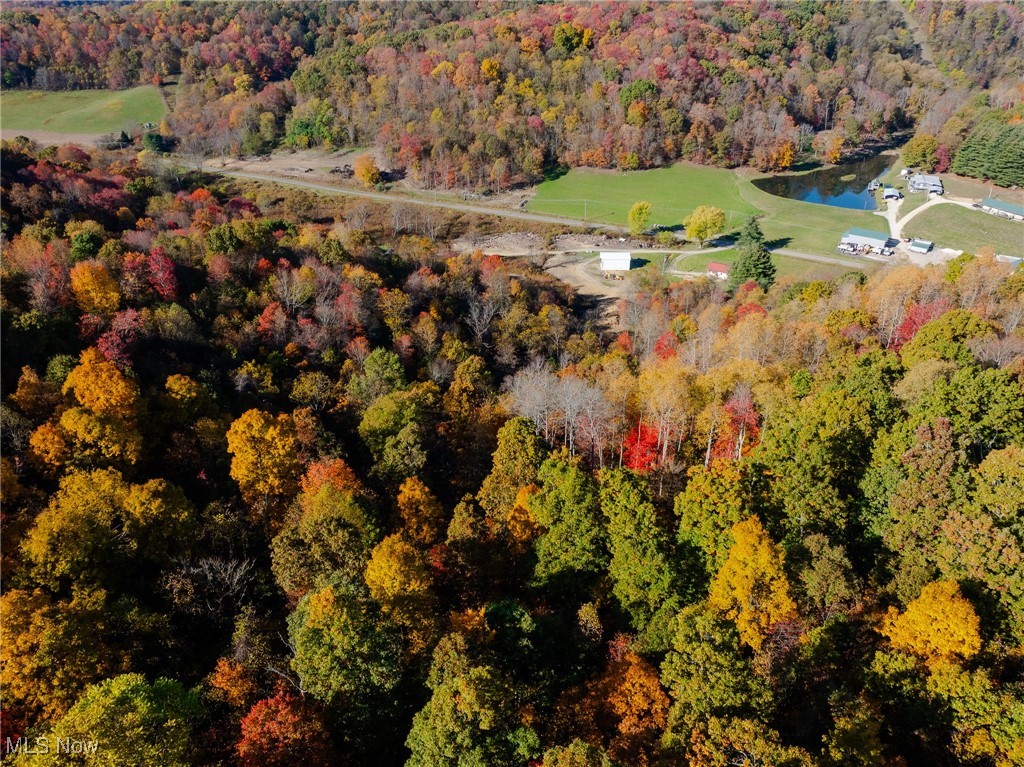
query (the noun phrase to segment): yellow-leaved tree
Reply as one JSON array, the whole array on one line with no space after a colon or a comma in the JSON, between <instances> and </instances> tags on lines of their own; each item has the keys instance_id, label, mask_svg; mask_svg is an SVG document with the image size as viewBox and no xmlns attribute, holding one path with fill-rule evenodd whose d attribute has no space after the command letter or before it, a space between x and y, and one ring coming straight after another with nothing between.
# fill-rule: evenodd
<instances>
[{"instance_id":1,"label":"yellow-leaved tree","mask_svg":"<svg viewBox=\"0 0 1024 767\"><path fill-rule=\"evenodd\" d=\"M63 393L69 400L70 406L49 422L42 424L30 438L30 446L35 456L51 468L57 468L67 463L83 466L110 465L131 465L137 462L142 453L142 441L137 422L140 405L140 392L137 384L93 347L82 352L79 364L68 375L63 386Z\"/></svg>"},{"instance_id":2,"label":"yellow-leaved tree","mask_svg":"<svg viewBox=\"0 0 1024 767\"><path fill-rule=\"evenodd\" d=\"M409 477L400 486L397 501L398 507L406 534L415 541L426 546L440 542L446 529L446 522L444 508L423 482L418 477Z\"/></svg>"},{"instance_id":3,"label":"yellow-leaved tree","mask_svg":"<svg viewBox=\"0 0 1024 767\"><path fill-rule=\"evenodd\" d=\"M301 466L297 456L298 438L292 417L286 414L275 416L262 410L250 409L233 422L226 435L228 451L232 456L230 475L238 484L244 498L250 503L261 498L289 496L297 492Z\"/></svg>"},{"instance_id":4,"label":"yellow-leaved tree","mask_svg":"<svg viewBox=\"0 0 1024 767\"><path fill-rule=\"evenodd\" d=\"M374 548L365 572L366 583L373 598L393 621L406 630L411 651L417 653L427 648L436 633L435 609L437 600L432 587L432 579L425 554L401 535L396 534L387 537Z\"/></svg>"},{"instance_id":5,"label":"yellow-leaved tree","mask_svg":"<svg viewBox=\"0 0 1024 767\"><path fill-rule=\"evenodd\" d=\"M78 305L85 312L108 317L114 314L119 307L121 299L117 283L103 264L95 259L77 263L70 271L71 287Z\"/></svg>"},{"instance_id":6,"label":"yellow-leaved tree","mask_svg":"<svg viewBox=\"0 0 1024 767\"><path fill-rule=\"evenodd\" d=\"M909 603L904 613L891 608L883 620L880 633L888 637L894 648L916 655L931 665L950 661L971 659L981 648L980 621L971 603L962 595L958 584L953 581L940 581L926 585L918 598Z\"/></svg>"},{"instance_id":7,"label":"yellow-leaved tree","mask_svg":"<svg viewBox=\"0 0 1024 767\"><path fill-rule=\"evenodd\" d=\"M731 532L734 542L723 565L713 580L709 591L709 603L712 608L735 622L742 641L755 650L759 650L772 628L780 622L796 617L796 606L790 595L789 584L783 568L784 555L780 548L771 540L759 519L753 516L732 526Z\"/></svg>"}]
</instances>

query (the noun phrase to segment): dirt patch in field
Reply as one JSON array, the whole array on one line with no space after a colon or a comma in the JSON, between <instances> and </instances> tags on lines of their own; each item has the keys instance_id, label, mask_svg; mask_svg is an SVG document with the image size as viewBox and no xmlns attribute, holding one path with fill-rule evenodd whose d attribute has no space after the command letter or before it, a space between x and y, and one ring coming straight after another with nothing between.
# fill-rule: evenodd
<instances>
[{"instance_id":1,"label":"dirt patch in field","mask_svg":"<svg viewBox=\"0 0 1024 767\"><path fill-rule=\"evenodd\" d=\"M10 140L19 136L23 136L32 140L42 147L54 145L75 144L85 147L97 146L99 141L111 134L81 133L70 133L28 130L13 130L7 129L0 132L0 137L4 140Z\"/></svg>"},{"instance_id":2,"label":"dirt patch in field","mask_svg":"<svg viewBox=\"0 0 1024 767\"><path fill-rule=\"evenodd\" d=\"M534 233L524 232L509 232L483 236L468 236L452 241L452 247L457 252L471 252L479 250L485 253L506 256L522 256L537 255L543 253L552 254L575 253L593 251L627 250L631 252L640 252L652 249L647 243L639 240L596 234L564 234L548 239Z\"/></svg>"},{"instance_id":3,"label":"dirt patch in field","mask_svg":"<svg viewBox=\"0 0 1024 767\"><path fill-rule=\"evenodd\" d=\"M280 151L262 156L249 156L241 158L229 157L217 157L206 161L206 167L219 171L243 172L263 175L286 176L321 182L331 181L337 183L350 176L355 160L368 152L373 155L379 167L384 167L379 153L375 150L343 150L327 153L321 150L299 150L294 152Z\"/></svg>"}]
</instances>

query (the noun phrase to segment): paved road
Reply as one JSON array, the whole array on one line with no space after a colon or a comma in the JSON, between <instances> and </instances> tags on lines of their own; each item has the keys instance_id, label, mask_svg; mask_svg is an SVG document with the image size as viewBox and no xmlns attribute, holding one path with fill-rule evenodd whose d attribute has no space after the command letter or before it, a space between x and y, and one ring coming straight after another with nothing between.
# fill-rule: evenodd
<instances>
[{"instance_id":1,"label":"paved road","mask_svg":"<svg viewBox=\"0 0 1024 767\"><path fill-rule=\"evenodd\" d=\"M276 176L239 172L212 170L225 176L295 186L326 193L357 197L393 204L399 203L452 210L468 213L497 216L520 220L544 223L553 223L569 226L623 232L628 231L626 227L562 217L533 213L477 204L462 203L448 200L440 200L389 193L374 192L327 185Z\"/></svg>"}]
</instances>

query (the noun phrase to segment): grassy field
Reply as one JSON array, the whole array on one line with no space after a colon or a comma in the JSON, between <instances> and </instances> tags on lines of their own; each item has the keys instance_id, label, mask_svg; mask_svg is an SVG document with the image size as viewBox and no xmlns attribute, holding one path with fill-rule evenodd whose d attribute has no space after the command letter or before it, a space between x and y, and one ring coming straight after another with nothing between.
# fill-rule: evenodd
<instances>
[{"instance_id":1,"label":"grassy field","mask_svg":"<svg viewBox=\"0 0 1024 767\"><path fill-rule=\"evenodd\" d=\"M786 247L811 253L832 254L843 233L852 225L885 231L887 227L884 220L867 212L801 202L771 195L756 188L751 181L757 174L681 163L671 167L626 173L575 169L558 178L541 183L528 206L528 210L609 223L625 224L629 208L635 201L646 200L652 203L652 224L667 226L677 225L698 205L712 205L723 209L727 216L727 233L736 230L747 215L759 211L766 215L761 224L772 247Z\"/></svg>"},{"instance_id":2,"label":"grassy field","mask_svg":"<svg viewBox=\"0 0 1024 767\"><path fill-rule=\"evenodd\" d=\"M773 253L772 258L777 270L776 279L791 278L802 280L830 279L853 270L847 267L814 262ZM678 271L705 272L708 263L712 261L732 265L739 255L735 248L719 252L689 255L685 255L673 262L673 268ZM866 262L861 270L869 273L877 268L872 262Z\"/></svg>"},{"instance_id":3,"label":"grassy field","mask_svg":"<svg viewBox=\"0 0 1024 767\"><path fill-rule=\"evenodd\" d=\"M1024 257L1024 223L1006 220L983 212L954 205L938 205L922 212L908 223L903 232L904 237L917 237L935 242L937 247L953 248L973 253L983 246L988 245L994 248L997 253Z\"/></svg>"},{"instance_id":4,"label":"grassy field","mask_svg":"<svg viewBox=\"0 0 1024 767\"><path fill-rule=\"evenodd\" d=\"M6 90L0 97L0 126L5 131L46 131L64 133L106 133L133 128L144 122L157 122L164 116L164 104L156 86L142 86L124 91L95 90L56 92Z\"/></svg>"}]
</instances>

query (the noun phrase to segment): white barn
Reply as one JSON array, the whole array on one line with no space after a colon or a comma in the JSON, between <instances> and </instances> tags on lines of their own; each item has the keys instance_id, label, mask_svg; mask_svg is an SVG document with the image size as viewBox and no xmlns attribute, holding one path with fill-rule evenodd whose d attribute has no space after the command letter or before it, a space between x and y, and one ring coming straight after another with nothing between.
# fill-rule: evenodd
<instances>
[{"instance_id":1,"label":"white barn","mask_svg":"<svg viewBox=\"0 0 1024 767\"><path fill-rule=\"evenodd\" d=\"M631 267L631 253L619 251L602 251L600 254L600 267L602 272L617 271L629 271Z\"/></svg>"}]
</instances>

